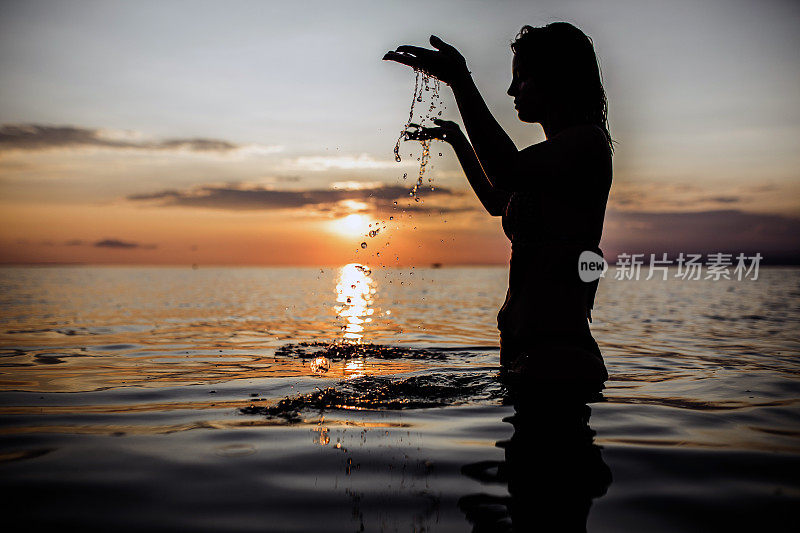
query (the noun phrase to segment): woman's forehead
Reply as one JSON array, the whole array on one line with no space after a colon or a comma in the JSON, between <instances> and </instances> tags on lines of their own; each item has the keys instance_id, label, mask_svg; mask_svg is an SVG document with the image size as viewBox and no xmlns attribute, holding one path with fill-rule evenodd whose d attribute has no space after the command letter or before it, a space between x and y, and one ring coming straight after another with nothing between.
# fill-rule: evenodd
<instances>
[{"instance_id":1,"label":"woman's forehead","mask_svg":"<svg viewBox=\"0 0 800 533\"><path fill-rule=\"evenodd\" d=\"M518 75L520 72L520 62L517 54L514 54L512 60L512 74Z\"/></svg>"},{"instance_id":2,"label":"woman's forehead","mask_svg":"<svg viewBox=\"0 0 800 533\"><path fill-rule=\"evenodd\" d=\"M520 61L518 54L514 54L512 61L512 75L519 77L523 77L527 74L529 69L525 67L522 61Z\"/></svg>"}]
</instances>

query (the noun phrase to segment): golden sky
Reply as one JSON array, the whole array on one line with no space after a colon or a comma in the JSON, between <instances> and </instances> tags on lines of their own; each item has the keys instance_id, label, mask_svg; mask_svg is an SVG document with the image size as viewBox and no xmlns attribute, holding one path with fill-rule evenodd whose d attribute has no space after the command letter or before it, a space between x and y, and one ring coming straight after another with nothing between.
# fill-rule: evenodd
<instances>
[{"instance_id":1,"label":"golden sky","mask_svg":"<svg viewBox=\"0 0 800 533\"><path fill-rule=\"evenodd\" d=\"M794 2L675 2L645 6L638 2L342 2L339 8L267 2L4 2L0 12L0 263L227 264L340 264L359 261L375 264L506 263L509 249L498 219L488 216L473 197L448 146L434 144L419 203L408 197L419 170L420 145L405 142L399 164L391 151L407 116L414 83L413 71L379 60L385 51L405 42L424 44L432 32L460 47L487 102L520 148L543 139L539 126L520 124L505 90L510 79L510 42L523 21L537 26L555 20L573 21L595 40L609 97L611 132L616 141L615 172L602 246L606 252L761 252L768 257L800 257L800 95L797 91L800 10ZM454 102L444 89L443 116L457 120Z\"/></svg>"}]
</instances>

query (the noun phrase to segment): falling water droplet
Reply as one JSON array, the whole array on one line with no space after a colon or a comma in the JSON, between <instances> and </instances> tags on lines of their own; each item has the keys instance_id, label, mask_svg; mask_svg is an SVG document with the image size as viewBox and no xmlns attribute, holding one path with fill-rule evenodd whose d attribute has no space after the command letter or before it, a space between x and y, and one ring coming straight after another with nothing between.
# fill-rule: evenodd
<instances>
[{"instance_id":1,"label":"falling water droplet","mask_svg":"<svg viewBox=\"0 0 800 533\"><path fill-rule=\"evenodd\" d=\"M366 242L362 242L361 244L361 248L363 249L367 248L367 244Z\"/></svg>"}]
</instances>

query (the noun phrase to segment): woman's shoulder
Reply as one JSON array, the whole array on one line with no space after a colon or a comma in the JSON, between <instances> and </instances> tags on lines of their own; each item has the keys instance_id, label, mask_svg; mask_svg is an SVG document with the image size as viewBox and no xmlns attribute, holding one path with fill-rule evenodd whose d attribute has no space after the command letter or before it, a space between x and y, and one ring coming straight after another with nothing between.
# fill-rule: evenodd
<instances>
[{"instance_id":1,"label":"woman's shoulder","mask_svg":"<svg viewBox=\"0 0 800 533\"><path fill-rule=\"evenodd\" d=\"M587 181L603 183L610 181L612 164L610 149L602 128L587 123L566 128L542 142L534 144L520 151L515 164L515 176L507 190L512 191L540 190L544 187L559 188ZM530 176L535 176L537 180L531 180Z\"/></svg>"},{"instance_id":2,"label":"woman's shoulder","mask_svg":"<svg viewBox=\"0 0 800 533\"><path fill-rule=\"evenodd\" d=\"M594 124L578 124L564 129L553 137L553 140L557 139L595 146L600 146L608 148L608 139L606 131L598 125Z\"/></svg>"},{"instance_id":3,"label":"woman's shoulder","mask_svg":"<svg viewBox=\"0 0 800 533\"><path fill-rule=\"evenodd\" d=\"M576 155L581 154L578 159L594 168L605 169L605 173L609 173L612 157L612 151L606 131L600 126L593 124L580 124L564 129L552 138L562 145L562 152Z\"/></svg>"},{"instance_id":4,"label":"woman's shoulder","mask_svg":"<svg viewBox=\"0 0 800 533\"><path fill-rule=\"evenodd\" d=\"M556 153L571 154L575 151L591 151L610 155L610 149L607 135L602 127L592 124L580 124L565 128L546 140L527 147L521 152L542 153L549 151Z\"/></svg>"}]
</instances>

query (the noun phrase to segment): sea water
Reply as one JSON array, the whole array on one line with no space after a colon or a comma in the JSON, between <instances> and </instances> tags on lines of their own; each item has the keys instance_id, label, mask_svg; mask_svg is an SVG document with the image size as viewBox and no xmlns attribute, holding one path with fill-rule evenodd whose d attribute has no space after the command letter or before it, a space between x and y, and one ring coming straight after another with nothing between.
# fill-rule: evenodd
<instances>
[{"instance_id":1,"label":"sea water","mask_svg":"<svg viewBox=\"0 0 800 533\"><path fill-rule=\"evenodd\" d=\"M161 268L77 267L0 269L0 475L6 524L23 523L32 528L75 526L84 530L301 531L459 531L545 528L554 519L564 527L594 531L794 531L800 487L799 269L762 267L758 280L615 280L613 267L600 283L592 327L611 376L600 396L583 403L555 391L531 387L524 403L512 398L499 372L495 317L507 287L506 267L378 268L356 264L333 268Z\"/></svg>"}]
</instances>

